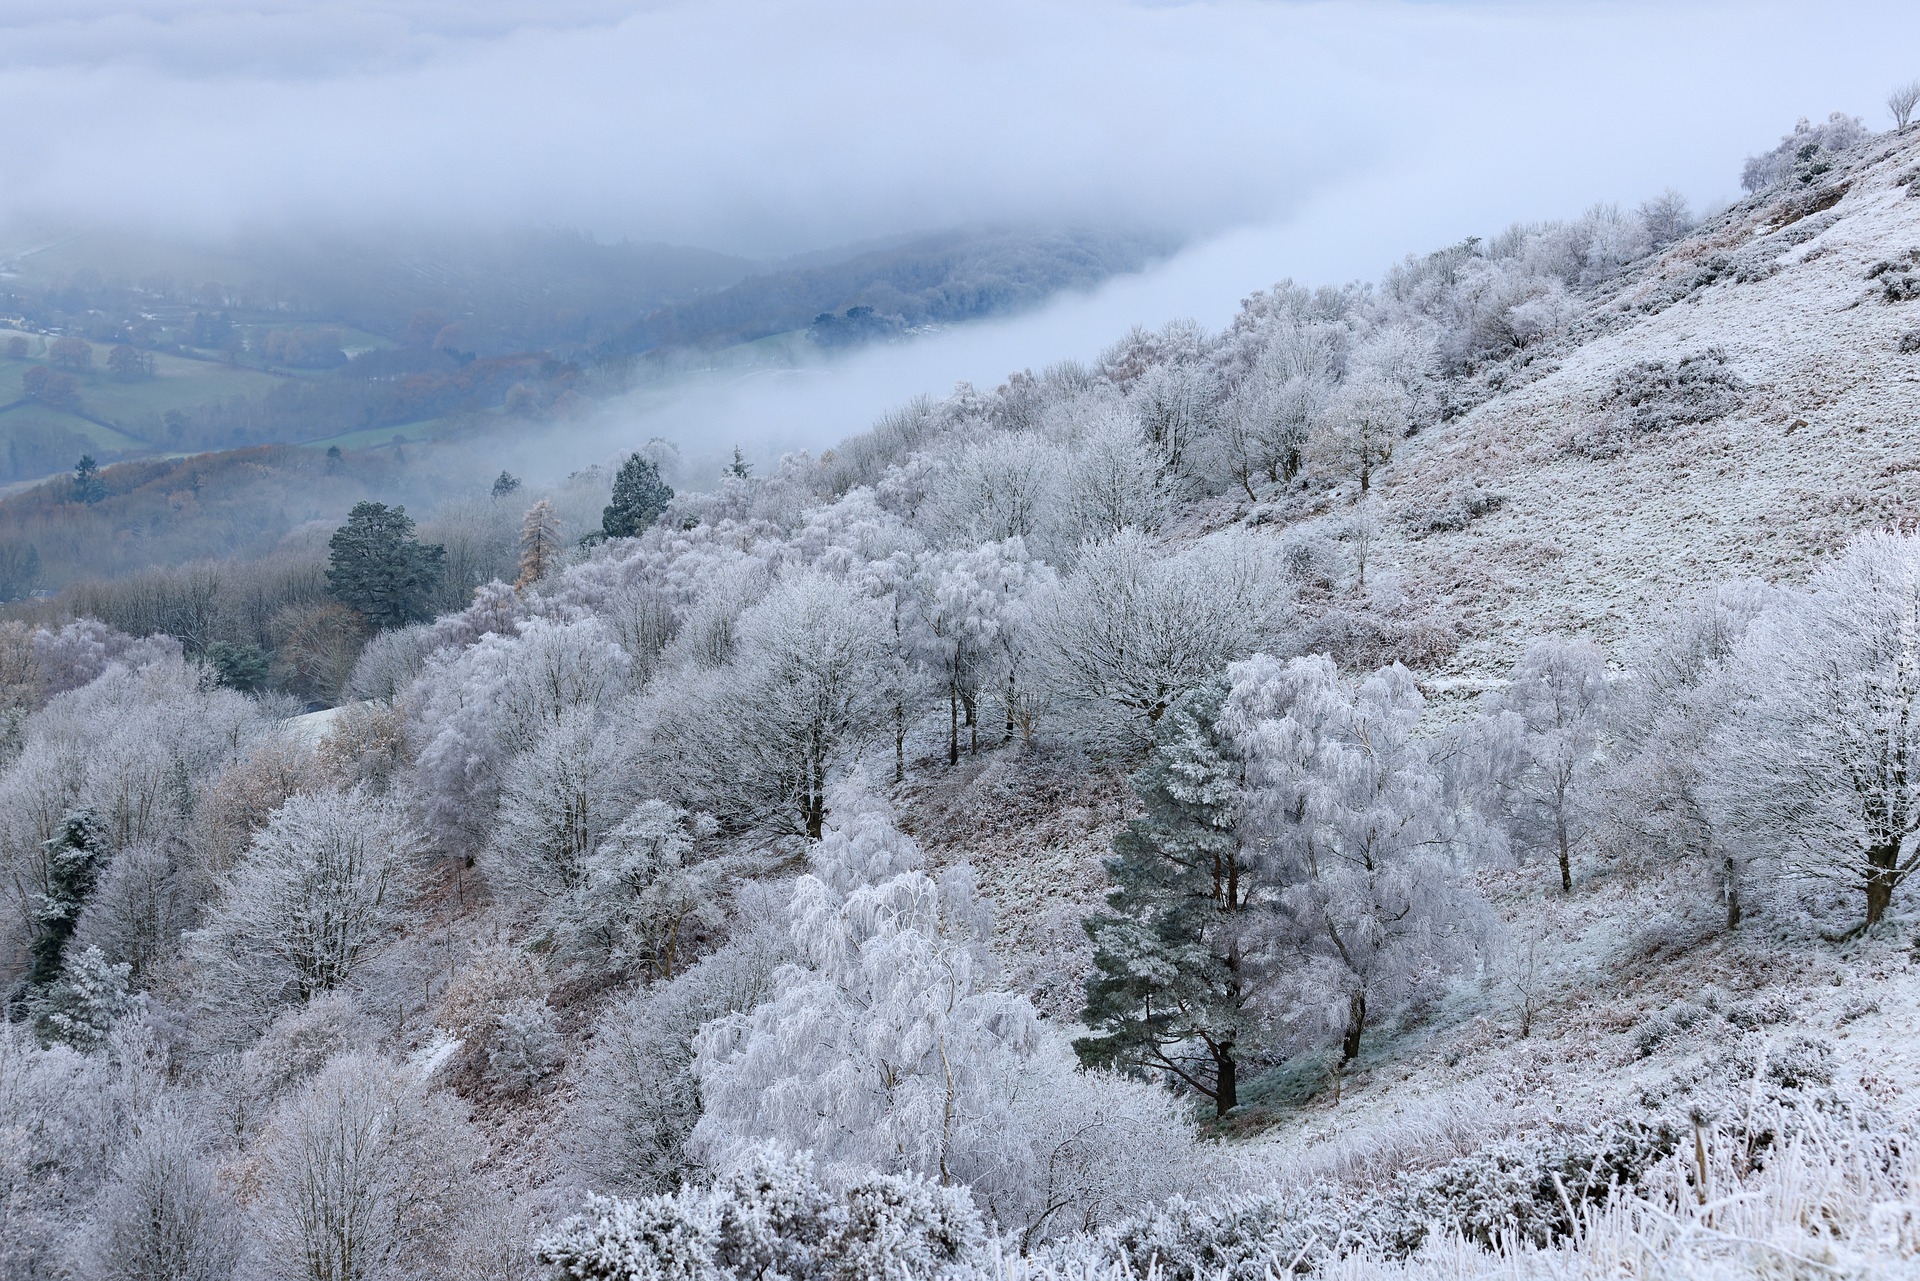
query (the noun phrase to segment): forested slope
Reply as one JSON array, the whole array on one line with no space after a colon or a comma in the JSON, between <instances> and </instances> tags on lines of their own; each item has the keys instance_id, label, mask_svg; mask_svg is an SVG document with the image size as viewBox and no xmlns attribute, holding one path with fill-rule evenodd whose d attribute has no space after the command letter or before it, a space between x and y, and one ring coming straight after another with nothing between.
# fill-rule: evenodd
<instances>
[{"instance_id":1,"label":"forested slope","mask_svg":"<svg viewBox=\"0 0 1920 1281\"><path fill-rule=\"evenodd\" d=\"M1672 196L1407 258L1376 287L1264 289L1219 333L1183 321L1125 334L1100 356L909 404L827 452L675 495L644 456L626 463L594 543L562 545L553 494L502 487L492 502L526 502L516 582L490 581L431 622L409 597L439 560L397 513L362 508L307 588L367 640L323 723L235 684L156 624L137 637L85 618L0 628L7 736L0 786L0 961L11 984L0 1062L0 1253L6 1276L796 1278L1901 1275L1920 1260L1911 872L1920 861L1920 541L1904 527L1910 403L1914 130L1879 137L1838 116L1752 162L1754 198L1698 225Z\"/></svg>"}]
</instances>

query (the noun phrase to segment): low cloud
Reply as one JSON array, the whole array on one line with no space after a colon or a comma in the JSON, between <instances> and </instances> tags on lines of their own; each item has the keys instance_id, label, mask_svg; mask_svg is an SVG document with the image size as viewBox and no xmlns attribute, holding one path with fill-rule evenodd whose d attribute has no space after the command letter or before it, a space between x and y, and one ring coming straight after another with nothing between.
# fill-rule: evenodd
<instances>
[{"instance_id":1,"label":"low cloud","mask_svg":"<svg viewBox=\"0 0 1920 1281\"><path fill-rule=\"evenodd\" d=\"M1386 208L1358 212L1362 227L1394 222L1393 205L1430 210L1432 222L1560 212L1603 196L1633 197L1672 182L1700 195L1730 186L1737 159L1808 111L1872 110L1920 31L1910 6L1857 5L1816 18L1789 4L1120 3L1103 0L730 0L618 4L605 0L149 0L14 0L0 17L0 214L70 217L204 231L261 223L557 224L764 255L967 221L1128 223L1200 236L1288 218L1329 191L1377 188Z\"/></svg>"}]
</instances>

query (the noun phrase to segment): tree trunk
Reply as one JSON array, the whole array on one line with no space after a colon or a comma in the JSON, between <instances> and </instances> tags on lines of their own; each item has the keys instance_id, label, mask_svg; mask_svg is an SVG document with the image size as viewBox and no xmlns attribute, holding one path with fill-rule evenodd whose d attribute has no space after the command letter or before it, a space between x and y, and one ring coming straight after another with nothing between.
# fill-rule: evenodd
<instances>
[{"instance_id":1,"label":"tree trunk","mask_svg":"<svg viewBox=\"0 0 1920 1281\"><path fill-rule=\"evenodd\" d=\"M1896 867L1899 847L1896 843L1869 847L1867 854L1868 868L1866 887L1867 910L1866 925L1869 929L1879 922L1891 904L1896 882Z\"/></svg>"},{"instance_id":2,"label":"tree trunk","mask_svg":"<svg viewBox=\"0 0 1920 1281\"><path fill-rule=\"evenodd\" d=\"M1723 856L1723 870L1724 892L1726 903L1726 925L1729 930L1737 928L1741 921L1742 910L1736 866L1733 856L1730 852Z\"/></svg>"},{"instance_id":3,"label":"tree trunk","mask_svg":"<svg viewBox=\"0 0 1920 1281\"><path fill-rule=\"evenodd\" d=\"M959 741L958 737L959 721L959 696L957 686L950 683L949 691L950 699L950 719L949 766L957 765L959 757Z\"/></svg>"},{"instance_id":4,"label":"tree trunk","mask_svg":"<svg viewBox=\"0 0 1920 1281\"><path fill-rule=\"evenodd\" d=\"M1573 891L1570 860L1570 840L1564 812L1556 816L1556 831L1558 846L1558 858L1562 881L1563 894L1571 895Z\"/></svg>"},{"instance_id":5,"label":"tree trunk","mask_svg":"<svg viewBox=\"0 0 1920 1281\"><path fill-rule=\"evenodd\" d=\"M1342 1043L1342 1066L1356 1059L1360 1051L1366 1011L1366 998L1363 991L1355 991L1349 998L1349 1016Z\"/></svg>"},{"instance_id":6,"label":"tree trunk","mask_svg":"<svg viewBox=\"0 0 1920 1281\"><path fill-rule=\"evenodd\" d=\"M1214 1049L1213 1053L1216 1064L1216 1084L1215 1097L1217 1117L1225 1117L1237 1103L1237 1066L1232 1056L1232 1046L1222 1046Z\"/></svg>"},{"instance_id":7,"label":"tree trunk","mask_svg":"<svg viewBox=\"0 0 1920 1281\"><path fill-rule=\"evenodd\" d=\"M895 710L895 757L894 780L895 784L903 783L905 774L904 765L904 742L907 730L903 704L897 702Z\"/></svg>"}]
</instances>

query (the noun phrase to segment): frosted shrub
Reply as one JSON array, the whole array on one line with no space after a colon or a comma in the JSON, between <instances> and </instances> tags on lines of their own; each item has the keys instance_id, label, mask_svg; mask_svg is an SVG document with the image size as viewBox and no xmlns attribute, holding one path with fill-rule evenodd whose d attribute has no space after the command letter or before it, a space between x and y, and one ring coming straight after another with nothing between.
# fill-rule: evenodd
<instances>
[{"instance_id":1,"label":"frosted shrub","mask_svg":"<svg viewBox=\"0 0 1920 1281\"><path fill-rule=\"evenodd\" d=\"M315 1076L327 1062L342 1054L372 1046L377 1030L348 994L330 991L280 1015L254 1044L238 1055L227 1057L214 1075L214 1091L218 1108L235 1135L251 1134L276 1101Z\"/></svg>"},{"instance_id":2,"label":"frosted shrub","mask_svg":"<svg viewBox=\"0 0 1920 1281\"><path fill-rule=\"evenodd\" d=\"M1473 521L1500 510L1508 500L1506 494L1474 486L1457 492L1438 505L1420 507L1403 513L1402 519L1410 535L1417 538L1443 532L1454 532L1468 527Z\"/></svg>"},{"instance_id":3,"label":"frosted shrub","mask_svg":"<svg viewBox=\"0 0 1920 1281\"><path fill-rule=\"evenodd\" d=\"M566 1221L538 1244L539 1259L573 1281L628 1281L635 1278L679 1278L685 1281L750 1281L775 1275L795 1281L898 1281L967 1276L984 1245L985 1233L964 1189L944 1187L914 1175L866 1174L833 1189L816 1173L811 1158L761 1148L707 1189L691 1188L638 1201L592 1198L585 1214Z\"/></svg>"},{"instance_id":4,"label":"frosted shrub","mask_svg":"<svg viewBox=\"0 0 1920 1281\"><path fill-rule=\"evenodd\" d=\"M1635 364L1615 377L1610 403L1623 408L1633 433L1648 434L1717 420L1738 409L1748 383L1728 367L1727 354L1715 347L1673 362L1648 361Z\"/></svg>"},{"instance_id":5,"label":"frosted shrub","mask_svg":"<svg viewBox=\"0 0 1920 1281\"><path fill-rule=\"evenodd\" d=\"M551 1008L545 1001L522 998L507 1003L495 1016L486 1052L485 1080L494 1093L510 1096L524 1094L557 1070L564 1057L564 1045L558 1033Z\"/></svg>"},{"instance_id":6,"label":"frosted shrub","mask_svg":"<svg viewBox=\"0 0 1920 1281\"><path fill-rule=\"evenodd\" d=\"M1742 172L1742 185L1749 192L1762 192L1788 183L1803 184L1810 183L1831 169L1837 155L1872 135L1860 119L1836 111L1817 126L1804 118L1798 121L1793 132L1783 137L1773 150L1748 158Z\"/></svg>"}]
</instances>

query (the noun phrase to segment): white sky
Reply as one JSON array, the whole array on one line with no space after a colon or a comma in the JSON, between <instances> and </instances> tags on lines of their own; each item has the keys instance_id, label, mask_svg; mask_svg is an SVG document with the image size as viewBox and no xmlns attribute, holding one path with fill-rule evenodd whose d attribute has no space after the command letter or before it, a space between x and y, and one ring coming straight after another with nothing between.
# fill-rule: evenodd
<instances>
[{"instance_id":1,"label":"white sky","mask_svg":"<svg viewBox=\"0 0 1920 1281\"><path fill-rule=\"evenodd\" d=\"M1920 3L1280 3L1123 3L1118 0L423 0L7 0L0 4L0 216L54 214L202 232L255 223L553 224L765 256L961 222L1130 222L1184 233L1198 246L1163 270L1011 325L854 361L880 401L1094 350L1132 324L1189 315L1218 325L1242 294L1286 274L1313 282L1375 277L1400 254L1613 200L1631 204L1671 184L1700 205L1732 197L1742 157L1768 146L1800 116L1844 109L1884 128L1886 88L1920 73ZM842 434L873 397L817 409ZM820 437L797 402L792 438Z\"/></svg>"}]
</instances>

